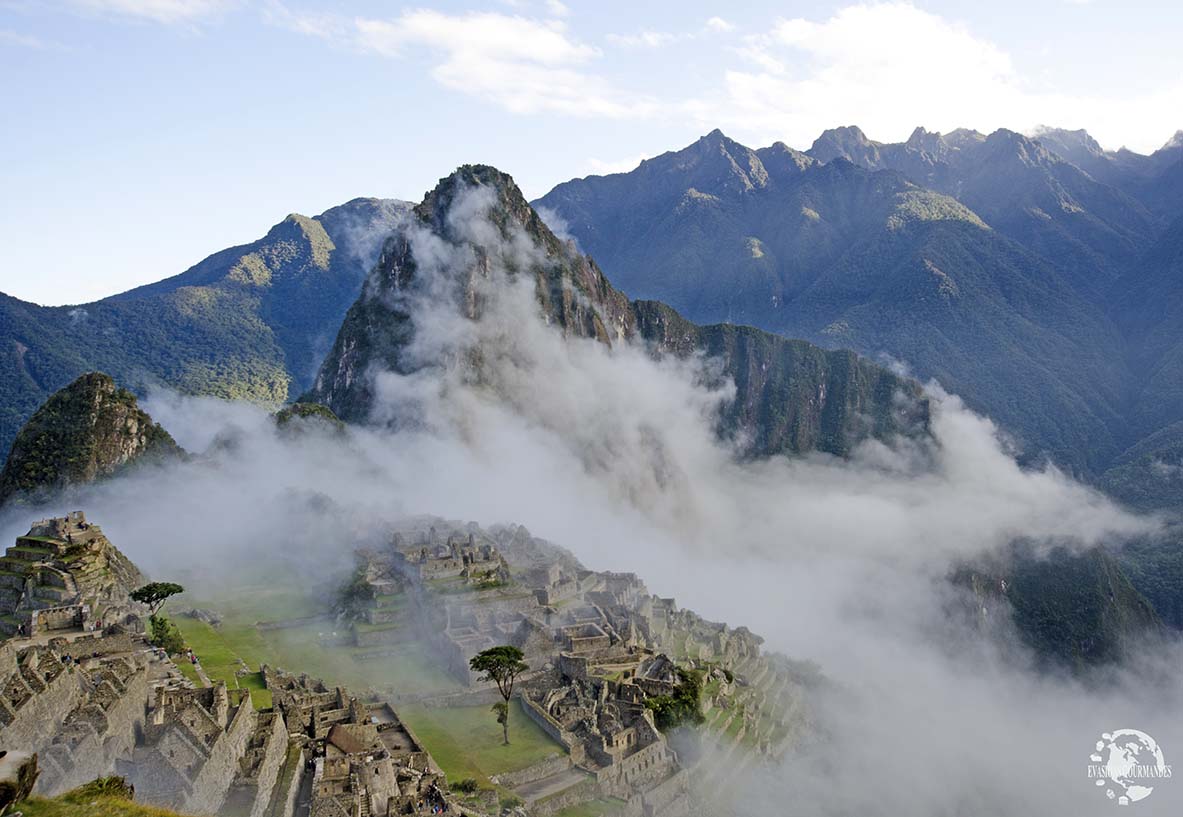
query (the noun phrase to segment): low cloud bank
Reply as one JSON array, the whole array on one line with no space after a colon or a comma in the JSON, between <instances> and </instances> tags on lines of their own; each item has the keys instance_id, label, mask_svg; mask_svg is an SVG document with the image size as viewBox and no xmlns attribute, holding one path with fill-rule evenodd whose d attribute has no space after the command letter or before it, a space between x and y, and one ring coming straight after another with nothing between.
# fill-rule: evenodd
<instances>
[{"instance_id":1,"label":"low cloud bank","mask_svg":"<svg viewBox=\"0 0 1183 817\"><path fill-rule=\"evenodd\" d=\"M1081 815L1114 808L1084 773L1099 733L1132 726L1156 736L1168 757L1183 755L1179 650L1160 645L1100 684L1034 674L1014 640L990 641L948 616L950 567L1023 536L1036 542L1084 547L1154 530L1156 521L1132 516L1054 469L1022 470L1000 445L995 426L934 386L932 441L867 442L848 461L820 455L742 463L712 432L715 413L730 394L702 387L704 361L655 361L641 349L564 338L538 318L532 289L507 273L537 260L537 249L519 235L506 240L489 228L479 194L456 210L466 239L492 252L479 322L462 318L451 298L455 276L471 262L471 247L413 235L420 277L412 354L421 363L411 375L376 374L377 420L413 415L418 421L393 431L381 423L340 435L323 428L281 434L264 411L245 405L157 392L143 404L189 450L204 453L191 462L136 472L77 492L67 504L84 508L116 544L151 573L225 583L280 560L314 581L349 570L354 547L381 542L390 523L405 515L428 514L489 524L513 521L569 548L594 569L636 570L654 590L710 618L748 627L766 638L768 648L817 662L834 684L808 702L820 737L773 770L751 766L735 804L741 813L844 815ZM1183 803L1183 783L1167 781L1138 809L1152 815ZM5 538L21 533L39 510L20 509L0 518ZM485 350L479 379L460 362L473 346Z\"/></svg>"}]
</instances>

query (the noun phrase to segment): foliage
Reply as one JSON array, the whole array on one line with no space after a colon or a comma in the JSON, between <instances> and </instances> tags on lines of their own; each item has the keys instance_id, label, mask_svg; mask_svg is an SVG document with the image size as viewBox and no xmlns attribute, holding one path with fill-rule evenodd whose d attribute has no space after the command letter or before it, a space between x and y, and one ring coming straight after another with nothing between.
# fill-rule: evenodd
<instances>
[{"instance_id":1,"label":"foliage","mask_svg":"<svg viewBox=\"0 0 1183 817\"><path fill-rule=\"evenodd\" d=\"M476 779L471 777L450 783L450 789L457 792L469 794L476 792L479 788L479 784Z\"/></svg>"},{"instance_id":2,"label":"foliage","mask_svg":"<svg viewBox=\"0 0 1183 817\"><path fill-rule=\"evenodd\" d=\"M171 436L138 407L134 394L118 387L110 377L98 372L89 372L52 395L33 415L16 438L0 478L0 501L17 494L25 494L34 499L70 484L82 484L113 474L137 462L182 457L183 453Z\"/></svg>"},{"instance_id":3,"label":"foliage","mask_svg":"<svg viewBox=\"0 0 1183 817\"><path fill-rule=\"evenodd\" d=\"M500 807L503 809L513 809L524 805L524 801L519 797L515 795L505 795L500 800Z\"/></svg>"},{"instance_id":4,"label":"foliage","mask_svg":"<svg viewBox=\"0 0 1183 817\"><path fill-rule=\"evenodd\" d=\"M312 219L294 215L274 227L267 236L252 244L218 252L181 274L95 303L65 307L42 307L0 294L0 452L8 449L19 428L48 396L87 371L102 370L139 391L160 383L182 392L278 404L310 385L324 352L325 339L334 336L372 261L373 236L387 233L405 210L403 203L360 198Z\"/></svg>"},{"instance_id":5,"label":"foliage","mask_svg":"<svg viewBox=\"0 0 1183 817\"><path fill-rule=\"evenodd\" d=\"M469 663L472 670L483 674L481 680L494 682L503 698L503 703L494 705L493 709L497 714L497 720L503 727L504 744L509 745L508 726L509 702L512 696L516 678L530 668L523 660L524 656L521 650L511 645L502 645L487 649L472 657Z\"/></svg>"},{"instance_id":6,"label":"foliage","mask_svg":"<svg viewBox=\"0 0 1183 817\"><path fill-rule=\"evenodd\" d=\"M151 582L132 591L129 595L133 601L149 606L152 615L156 615L167 599L184 592L184 588L179 584L170 582Z\"/></svg>"},{"instance_id":7,"label":"foliage","mask_svg":"<svg viewBox=\"0 0 1183 817\"><path fill-rule=\"evenodd\" d=\"M653 712L656 725L663 731L668 731L684 724L701 724L704 720L701 708L703 673L698 670L688 670L679 666L677 670L679 684L671 695L652 696L645 699L645 706Z\"/></svg>"},{"instance_id":8,"label":"foliage","mask_svg":"<svg viewBox=\"0 0 1183 817\"><path fill-rule=\"evenodd\" d=\"M72 799L82 799L92 797L108 797L129 800L134 799L134 788L121 776L109 776L94 780L67 792L64 797Z\"/></svg>"},{"instance_id":9,"label":"foliage","mask_svg":"<svg viewBox=\"0 0 1183 817\"><path fill-rule=\"evenodd\" d=\"M164 615L153 614L149 620L149 643L163 649L171 655L183 652L185 648L185 641L179 630L173 622Z\"/></svg>"}]
</instances>

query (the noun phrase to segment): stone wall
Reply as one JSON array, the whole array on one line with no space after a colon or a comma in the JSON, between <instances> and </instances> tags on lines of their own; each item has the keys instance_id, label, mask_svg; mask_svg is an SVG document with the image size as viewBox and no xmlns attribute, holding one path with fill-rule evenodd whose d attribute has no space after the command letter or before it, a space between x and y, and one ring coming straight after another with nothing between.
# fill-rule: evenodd
<instances>
[{"instance_id":1,"label":"stone wall","mask_svg":"<svg viewBox=\"0 0 1183 817\"><path fill-rule=\"evenodd\" d=\"M524 769L505 773L492 777L490 781L507 788L513 788L567 771L573 766L569 755L556 755Z\"/></svg>"},{"instance_id":2,"label":"stone wall","mask_svg":"<svg viewBox=\"0 0 1183 817\"><path fill-rule=\"evenodd\" d=\"M246 755L241 761L239 770L219 813L223 815L241 815L245 817L263 817L271 803L273 791L287 754L288 746L288 735L285 722L279 713L267 713L258 715L256 728Z\"/></svg>"},{"instance_id":3,"label":"stone wall","mask_svg":"<svg viewBox=\"0 0 1183 817\"><path fill-rule=\"evenodd\" d=\"M226 730L215 742L206 761L194 779L192 792L181 810L187 813L202 815L216 815L238 770L239 762L247 747L255 726L256 714L252 707L250 696L245 695Z\"/></svg>"},{"instance_id":4,"label":"stone wall","mask_svg":"<svg viewBox=\"0 0 1183 817\"><path fill-rule=\"evenodd\" d=\"M122 660L95 675L96 685L92 691L66 719L54 741L42 754L43 771L36 792L49 796L57 795L97 778L110 774L118 762L130 758L134 751L137 735L144 725L149 687L148 673L144 664Z\"/></svg>"},{"instance_id":5,"label":"stone wall","mask_svg":"<svg viewBox=\"0 0 1183 817\"><path fill-rule=\"evenodd\" d=\"M29 666L18 667L0 682L4 685L0 703L0 747L24 751L40 752L49 745L66 717L84 697L80 671L74 668L60 668L52 679Z\"/></svg>"}]
</instances>

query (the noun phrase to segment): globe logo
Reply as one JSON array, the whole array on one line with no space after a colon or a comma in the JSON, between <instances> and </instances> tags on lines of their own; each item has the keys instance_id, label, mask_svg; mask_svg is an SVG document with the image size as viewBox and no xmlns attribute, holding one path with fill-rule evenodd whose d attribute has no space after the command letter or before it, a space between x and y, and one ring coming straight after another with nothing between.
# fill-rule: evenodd
<instances>
[{"instance_id":1,"label":"globe logo","mask_svg":"<svg viewBox=\"0 0 1183 817\"><path fill-rule=\"evenodd\" d=\"M1095 752L1089 756L1088 776L1099 789L1103 788L1107 797L1118 805L1125 806L1143 800L1153 792L1155 785L1172 777L1171 766L1165 762L1163 751L1150 735L1135 729L1120 729L1110 733L1103 733L1095 745Z\"/></svg>"}]
</instances>

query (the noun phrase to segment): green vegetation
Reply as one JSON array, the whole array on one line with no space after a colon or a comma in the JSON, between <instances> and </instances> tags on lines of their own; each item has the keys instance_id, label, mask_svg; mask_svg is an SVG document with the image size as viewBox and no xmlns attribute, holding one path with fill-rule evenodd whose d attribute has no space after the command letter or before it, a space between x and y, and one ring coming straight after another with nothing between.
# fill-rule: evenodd
<instances>
[{"instance_id":1,"label":"green vegetation","mask_svg":"<svg viewBox=\"0 0 1183 817\"><path fill-rule=\"evenodd\" d=\"M185 591L180 584L169 582L152 582L132 591L129 595L132 600L149 606L151 615L155 616L166 600Z\"/></svg>"},{"instance_id":2,"label":"green vegetation","mask_svg":"<svg viewBox=\"0 0 1183 817\"><path fill-rule=\"evenodd\" d=\"M80 377L68 386L54 393L33 415L16 437L0 478L0 503L19 494L34 500L68 485L83 484L111 475L138 462L179 458L184 454L169 434L140 409L133 394L117 387L108 375L92 372Z\"/></svg>"},{"instance_id":3,"label":"green vegetation","mask_svg":"<svg viewBox=\"0 0 1183 817\"><path fill-rule=\"evenodd\" d=\"M557 811L554 817L606 817L618 811L622 804L620 801L598 799Z\"/></svg>"},{"instance_id":4,"label":"green vegetation","mask_svg":"<svg viewBox=\"0 0 1183 817\"><path fill-rule=\"evenodd\" d=\"M152 614L149 619L149 642L153 645L162 649L171 655L175 655L184 651L185 641L182 634L167 616Z\"/></svg>"},{"instance_id":5,"label":"green vegetation","mask_svg":"<svg viewBox=\"0 0 1183 817\"><path fill-rule=\"evenodd\" d=\"M684 724L699 725L705 720L701 710L703 672L699 670L689 670L679 667L677 671L680 683L671 695L656 696L648 697L645 701L645 706L653 711L655 724L663 731L668 731Z\"/></svg>"},{"instance_id":6,"label":"green vegetation","mask_svg":"<svg viewBox=\"0 0 1183 817\"><path fill-rule=\"evenodd\" d=\"M494 682L504 701L493 706L498 722L503 727L504 745L510 745L508 726L509 718L509 703L511 699L516 678L530 668L523 660L524 656L521 650L511 645L503 645L490 648L480 652L469 660L470 668L475 672L483 673L482 680Z\"/></svg>"},{"instance_id":7,"label":"green vegetation","mask_svg":"<svg viewBox=\"0 0 1183 817\"><path fill-rule=\"evenodd\" d=\"M27 817L182 817L174 812L133 802L132 793L123 778L117 777L100 778L55 798L34 797L18 804L16 811Z\"/></svg>"},{"instance_id":8,"label":"green vegetation","mask_svg":"<svg viewBox=\"0 0 1183 817\"><path fill-rule=\"evenodd\" d=\"M70 307L42 307L0 294L0 451L7 450L21 426L48 396L86 371L104 371L137 390L159 382L182 392L278 405L309 386L322 356L324 338L334 336L372 261L369 233L387 234L406 206L389 200L357 199L314 218L291 215L255 243L218 252L181 274L98 302Z\"/></svg>"},{"instance_id":9,"label":"green vegetation","mask_svg":"<svg viewBox=\"0 0 1183 817\"><path fill-rule=\"evenodd\" d=\"M399 707L399 715L411 727L446 774L451 780L476 779L481 786L490 785L488 777L502 773L519 770L564 752L563 747L554 741L536 724L526 716L519 701L513 700L509 707L509 721L515 733L514 742L507 747L503 742L502 729L489 718L487 706L437 708L409 705Z\"/></svg>"}]
</instances>

